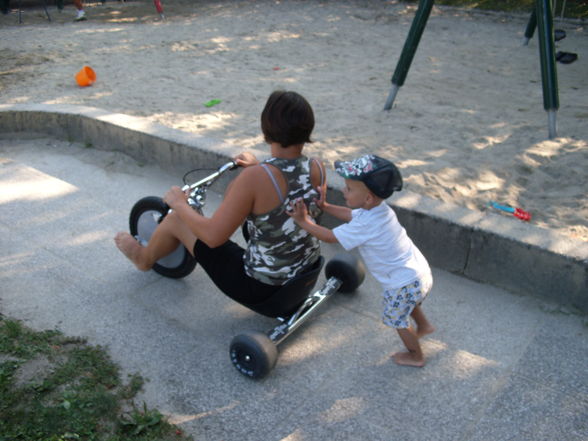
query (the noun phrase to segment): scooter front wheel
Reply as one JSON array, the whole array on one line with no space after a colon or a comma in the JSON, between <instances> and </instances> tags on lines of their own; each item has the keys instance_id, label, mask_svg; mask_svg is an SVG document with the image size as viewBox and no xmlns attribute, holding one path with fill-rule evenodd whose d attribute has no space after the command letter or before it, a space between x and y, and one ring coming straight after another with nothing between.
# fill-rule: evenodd
<instances>
[{"instance_id":1,"label":"scooter front wheel","mask_svg":"<svg viewBox=\"0 0 588 441\"><path fill-rule=\"evenodd\" d=\"M150 196L141 199L135 203L131 211L129 220L130 228L130 233L144 246L146 246L158 225L164 218L167 214L169 210L169 206L159 197ZM170 278L182 278L190 274L194 269L197 262L184 246L180 244L171 254L159 260L154 264L152 269L160 275Z\"/></svg>"},{"instance_id":2,"label":"scooter front wheel","mask_svg":"<svg viewBox=\"0 0 588 441\"><path fill-rule=\"evenodd\" d=\"M232 340L230 346L230 357L233 364L240 373L254 379L260 379L266 376L272 370L276 363L278 356L277 346L272 342L268 336L260 332L251 331L235 336Z\"/></svg>"}]
</instances>

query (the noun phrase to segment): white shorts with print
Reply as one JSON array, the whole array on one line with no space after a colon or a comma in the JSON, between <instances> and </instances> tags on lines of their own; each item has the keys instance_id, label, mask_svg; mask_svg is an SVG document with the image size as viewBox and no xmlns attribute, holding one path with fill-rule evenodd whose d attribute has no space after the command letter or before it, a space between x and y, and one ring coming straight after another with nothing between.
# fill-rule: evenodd
<instances>
[{"instance_id":1,"label":"white shorts with print","mask_svg":"<svg viewBox=\"0 0 588 441\"><path fill-rule=\"evenodd\" d=\"M404 329L410 327L409 317L415 307L423 301L431 290L433 281L431 276L427 276L416 280L407 285L400 288L385 290L383 294L383 309L382 320L385 325L395 328Z\"/></svg>"}]
</instances>

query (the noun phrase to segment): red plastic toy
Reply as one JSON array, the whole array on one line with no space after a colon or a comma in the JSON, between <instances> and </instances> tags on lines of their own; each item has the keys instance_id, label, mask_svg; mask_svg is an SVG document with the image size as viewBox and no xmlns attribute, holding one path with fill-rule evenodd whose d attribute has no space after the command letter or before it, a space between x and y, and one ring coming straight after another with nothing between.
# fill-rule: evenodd
<instances>
[{"instance_id":1,"label":"red plastic toy","mask_svg":"<svg viewBox=\"0 0 588 441\"><path fill-rule=\"evenodd\" d=\"M516 217L524 221L531 221L531 214L528 212L520 208L515 208L508 206L501 205L493 201L490 201L490 204L493 208L513 214Z\"/></svg>"}]
</instances>

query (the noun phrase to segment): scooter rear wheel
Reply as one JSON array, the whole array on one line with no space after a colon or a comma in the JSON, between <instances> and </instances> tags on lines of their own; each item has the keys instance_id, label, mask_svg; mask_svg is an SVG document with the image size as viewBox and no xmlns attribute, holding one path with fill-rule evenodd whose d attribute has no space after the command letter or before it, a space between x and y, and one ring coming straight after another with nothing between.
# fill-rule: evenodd
<instances>
[{"instance_id":1,"label":"scooter rear wheel","mask_svg":"<svg viewBox=\"0 0 588 441\"><path fill-rule=\"evenodd\" d=\"M130 228L130 233L144 246L148 243L158 224L162 221L169 211L169 207L161 198L150 196L141 199L135 203L131 211L129 220ZM182 278L190 274L194 269L197 263L194 258L183 245L179 245L177 249L169 255L157 261L154 265L152 269L160 275L170 278Z\"/></svg>"},{"instance_id":2,"label":"scooter rear wheel","mask_svg":"<svg viewBox=\"0 0 588 441\"><path fill-rule=\"evenodd\" d=\"M356 256L350 253L337 253L327 264L325 268L325 274L327 278L334 277L341 280L342 284L339 290L341 292L350 293L356 290L364 281L366 269L364 263Z\"/></svg>"}]
</instances>

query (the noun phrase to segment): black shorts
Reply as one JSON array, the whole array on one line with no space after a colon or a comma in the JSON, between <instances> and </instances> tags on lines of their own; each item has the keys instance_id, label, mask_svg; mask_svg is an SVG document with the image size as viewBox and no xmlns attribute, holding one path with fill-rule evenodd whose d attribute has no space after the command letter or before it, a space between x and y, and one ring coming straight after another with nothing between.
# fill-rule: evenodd
<instances>
[{"instance_id":1,"label":"black shorts","mask_svg":"<svg viewBox=\"0 0 588 441\"><path fill-rule=\"evenodd\" d=\"M265 300L282 287L280 286L269 285L256 280L245 273L243 258L245 250L235 243L230 240L218 247L214 248L208 247L204 242L197 240L194 247L194 254L197 261L220 290L229 297L238 302L246 306L252 306Z\"/></svg>"}]
</instances>

